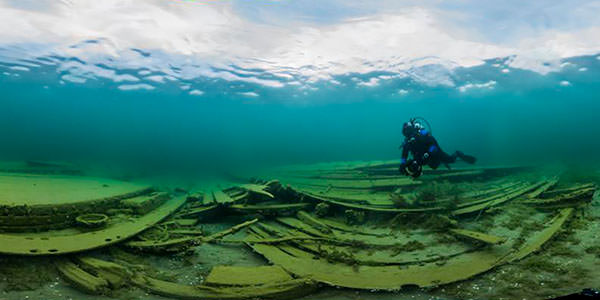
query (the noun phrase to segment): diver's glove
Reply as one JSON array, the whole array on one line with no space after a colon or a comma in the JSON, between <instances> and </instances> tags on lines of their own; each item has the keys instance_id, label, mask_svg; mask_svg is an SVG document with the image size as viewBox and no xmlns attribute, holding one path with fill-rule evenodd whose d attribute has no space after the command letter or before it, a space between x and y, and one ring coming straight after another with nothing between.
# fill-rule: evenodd
<instances>
[{"instance_id":1,"label":"diver's glove","mask_svg":"<svg viewBox=\"0 0 600 300\"><path fill-rule=\"evenodd\" d=\"M407 169L407 164L405 163L401 163L399 169L400 173L403 175L409 175Z\"/></svg>"},{"instance_id":2,"label":"diver's glove","mask_svg":"<svg viewBox=\"0 0 600 300\"><path fill-rule=\"evenodd\" d=\"M405 158L402 158L399 168L400 173L404 175L408 175L407 167L407 163Z\"/></svg>"}]
</instances>

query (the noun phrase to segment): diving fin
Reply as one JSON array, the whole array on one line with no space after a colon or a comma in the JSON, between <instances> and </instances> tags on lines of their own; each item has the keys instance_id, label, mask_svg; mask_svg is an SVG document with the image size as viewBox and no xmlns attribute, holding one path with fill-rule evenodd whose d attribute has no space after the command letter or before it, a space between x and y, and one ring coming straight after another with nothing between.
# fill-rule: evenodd
<instances>
[{"instance_id":1,"label":"diving fin","mask_svg":"<svg viewBox=\"0 0 600 300\"><path fill-rule=\"evenodd\" d=\"M476 161L476 157L469 155L467 155L459 151L457 151L457 156L463 161L469 164L474 164Z\"/></svg>"}]
</instances>

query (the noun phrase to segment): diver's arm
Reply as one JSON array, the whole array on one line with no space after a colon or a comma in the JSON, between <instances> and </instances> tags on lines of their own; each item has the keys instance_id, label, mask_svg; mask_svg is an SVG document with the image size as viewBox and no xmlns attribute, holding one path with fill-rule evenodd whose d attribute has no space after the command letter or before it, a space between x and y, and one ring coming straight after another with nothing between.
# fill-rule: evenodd
<instances>
[{"instance_id":1,"label":"diver's arm","mask_svg":"<svg viewBox=\"0 0 600 300\"><path fill-rule=\"evenodd\" d=\"M426 144L428 145L427 152L424 153L424 157L422 158L426 159L431 155L436 152L440 151L440 148L437 141L433 136L429 135L427 135L426 138Z\"/></svg>"},{"instance_id":2,"label":"diver's arm","mask_svg":"<svg viewBox=\"0 0 600 300\"><path fill-rule=\"evenodd\" d=\"M408 145L407 141L405 140L401 146L402 150L401 161L402 164L405 164L406 163L409 152Z\"/></svg>"},{"instance_id":3,"label":"diver's arm","mask_svg":"<svg viewBox=\"0 0 600 300\"><path fill-rule=\"evenodd\" d=\"M406 169L407 159L409 152L407 141L405 140L401 146L402 150L401 162L399 168L400 173L406 175L408 175L408 173Z\"/></svg>"}]
</instances>

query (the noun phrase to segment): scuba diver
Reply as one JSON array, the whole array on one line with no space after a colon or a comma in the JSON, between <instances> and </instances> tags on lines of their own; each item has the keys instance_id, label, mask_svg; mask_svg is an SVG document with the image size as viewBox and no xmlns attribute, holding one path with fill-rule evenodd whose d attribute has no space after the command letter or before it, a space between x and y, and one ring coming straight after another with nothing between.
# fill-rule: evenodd
<instances>
[{"instance_id":1,"label":"scuba diver","mask_svg":"<svg viewBox=\"0 0 600 300\"><path fill-rule=\"evenodd\" d=\"M408 122L404 123L402 132L405 138L401 147L402 151L401 163L399 169L402 174L416 178L422 174L422 166L426 165L433 169L437 169L440 164L444 164L450 170L449 164L455 162L458 157L466 163L473 164L476 162L476 158L458 151L451 155L448 154L441 149L436 140L431 133L431 128L426 120L422 118L412 118ZM425 128L418 120L422 120L428 124L429 129ZM413 156L407 161L409 153Z\"/></svg>"}]
</instances>

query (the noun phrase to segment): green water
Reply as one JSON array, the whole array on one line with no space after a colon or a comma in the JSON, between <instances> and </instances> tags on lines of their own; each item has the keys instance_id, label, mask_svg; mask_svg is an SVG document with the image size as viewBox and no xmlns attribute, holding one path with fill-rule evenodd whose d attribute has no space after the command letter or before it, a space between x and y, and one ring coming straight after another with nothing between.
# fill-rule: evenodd
<instances>
[{"instance_id":1,"label":"green water","mask_svg":"<svg viewBox=\"0 0 600 300\"><path fill-rule=\"evenodd\" d=\"M478 158L475 167L534 166L537 173L502 178L506 180L545 180L560 173L559 187L600 181L600 46L597 41L600 9L597 1L548 1L488 3L473 1L450 2L338 1L115 1L4 1L0 2L0 167L6 162L56 162L92 175L150 184L169 191L198 192L257 177L268 180L285 173L277 172L284 166L351 161L381 161L400 163L403 123L414 117L425 118L442 149L449 153L459 150ZM324 287L305 299L484 299L535 299L574 292L585 287L600 288L598 280L598 198L579 207L564 235L537 256L466 280L429 290L410 289L388 294ZM2 270L0 299L107 299L81 293L59 278L51 260L0 256ZM188 285L201 283L212 267L220 265L263 266L267 261L248 248L212 244L200 246L194 256L147 257L143 260ZM529 217L539 230L555 211L521 210L517 204L496 215L457 220L480 231L490 230L514 240L520 236L508 228ZM213 234L241 222L246 216L223 214L198 226ZM134 299L164 299L137 289L112 295ZM424 189L451 184L435 177L425 180ZM466 182L452 181L456 188L477 188L479 177ZM456 168L471 167L459 161ZM379 226L391 220L377 219Z\"/></svg>"},{"instance_id":2,"label":"green water","mask_svg":"<svg viewBox=\"0 0 600 300\"><path fill-rule=\"evenodd\" d=\"M600 61L593 56L569 59L577 66L543 76L532 72L515 70L507 74L501 73L489 62L482 66L453 70L455 86L462 86L469 82L496 81L494 89L476 88L462 92L455 87L426 86L409 79L390 79L374 87L356 86L350 78L373 78L378 74L338 76L336 80L347 83L345 87L321 81L314 85L319 89L302 96L295 87L272 88L253 85L249 88L258 93L258 97L246 98L231 91L228 82L216 80L195 82L205 93L200 96L192 96L178 88L180 81L164 84L151 91L123 91L115 88L115 84L99 79L80 84L61 81L55 67L42 67L26 72L13 72L21 76L0 76L2 95L0 114L0 128L3 141L0 156L6 160L31 160L74 161L86 164L103 164L163 172L233 172L237 170L275 165L347 160L386 160L399 158L398 146L402 143L401 125L411 117L421 116L427 119L442 148L448 152L459 150L477 156L481 165L560 163L598 164L600 126L596 119L599 109L597 80L600 70ZM570 86L560 86L561 80L569 80ZM398 89L408 90L407 94L399 96ZM136 70L122 70L127 74L135 74ZM586 67L587 71L578 71L577 67Z\"/></svg>"}]
</instances>

